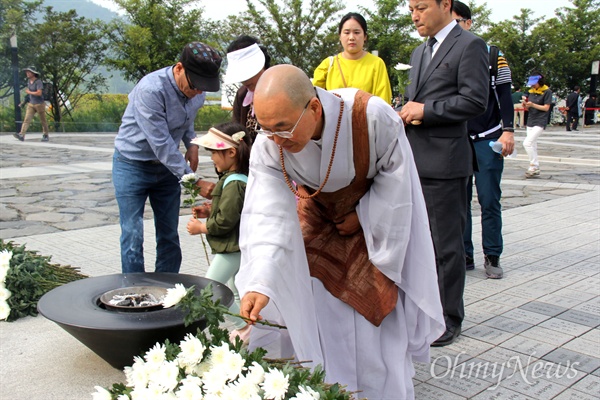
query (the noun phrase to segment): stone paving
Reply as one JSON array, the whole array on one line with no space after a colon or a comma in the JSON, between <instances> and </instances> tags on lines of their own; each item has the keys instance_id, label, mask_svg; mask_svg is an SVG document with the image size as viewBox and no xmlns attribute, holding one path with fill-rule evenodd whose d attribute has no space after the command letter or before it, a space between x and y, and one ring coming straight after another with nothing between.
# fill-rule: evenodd
<instances>
[{"instance_id":1,"label":"stone paving","mask_svg":"<svg viewBox=\"0 0 600 400\"><path fill-rule=\"evenodd\" d=\"M432 363L415 364L416 399L600 399L600 127L567 133L561 127L550 127L541 138L539 146L542 175L537 179L524 179L528 163L521 144L525 135L523 129L516 132L519 155L506 161L503 182L504 235L505 247L502 259L505 275L503 280L488 280L482 270L483 254L476 254L476 270L468 272L465 294L466 316L461 337L451 346L432 349ZM15 241L52 258L54 262L78 266L88 275L95 276L120 272L118 212L111 182L112 134L77 134L52 134L50 143L39 143L41 135L29 134L23 144L6 134L0 136L0 238ZM38 316L0 325L0 399L89 399L95 385L107 386L124 380L124 376L48 320ZM181 244L184 257L182 272L203 275L208 263L199 238L189 236L184 228L190 213L182 207L180 221ZM145 226L147 270L151 270L154 259L154 234L149 209ZM201 157L200 172L211 179L216 177L205 152ZM473 207L475 248L480 249L480 227L476 202Z\"/></svg>"}]
</instances>

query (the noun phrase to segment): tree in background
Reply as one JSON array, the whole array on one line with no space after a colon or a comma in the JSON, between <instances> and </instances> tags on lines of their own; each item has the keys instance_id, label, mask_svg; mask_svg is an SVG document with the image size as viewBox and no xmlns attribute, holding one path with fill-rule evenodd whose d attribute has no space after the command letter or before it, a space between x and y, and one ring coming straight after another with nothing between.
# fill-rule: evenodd
<instances>
[{"instance_id":1,"label":"tree in background","mask_svg":"<svg viewBox=\"0 0 600 400\"><path fill-rule=\"evenodd\" d=\"M303 7L303 0L285 0L281 1L269 0L256 0L265 10L261 10L250 0L246 0L248 7L247 21L249 25L248 31L237 31L234 36L251 32L256 32L261 42L267 46L274 61L273 64L280 63L290 63L301 69L311 76L315 67L327 56L334 54L338 41L337 24L341 18L339 11L343 9L340 0L311 0L308 8ZM284 4L280 7L278 3Z\"/></svg>"},{"instance_id":2,"label":"tree in background","mask_svg":"<svg viewBox=\"0 0 600 400\"><path fill-rule=\"evenodd\" d=\"M31 45L30 51L37 61L35 65L41 70L43 81L51 83L54 89L53 94L51 113L56 124L61 122L63 113L70 110L64 105L69 104L71 108L76 106L83 95L87 93L100 93L105 87L105 78L94 71L103 63L107 45L102 39L102 35L105 25L101 22L79 17L74 9L67 12L54 12L51 7L46 7L43 22L22 34L25 41Z\"/></svg>"},{"instance_id":3,"label":"tree in background","mask_svg":"<svg viewBox=\"0 0 600 400\"><path fill-rule=\"evenodd\" d=\"M26 2L22 0L0 0L0 99L8 97L13 95L13 73L11 65L11 56L10 37L15 33L17 34L19 53L19 61L20 69L30 66L38 67L37 62L37 56L35 52L29 51L32 47L25 33L34 30L35 20L29 17L40 8L42 1L38 1ZM25 75L21 74L23 79L20 83L20 87L24 87L26 83Z\"/></svg>"},{"instance_id":4,"label":"tree in background","mask_svg":"<svg viewBox=\"0 0 600 400\"><path fill-rule=\"evenodd\" d=\"M215 24L202 20L203 9L196 0L113 0L125 13L125 16L114 20L107 31L110 42L111 50L106 62L110 67L122 71L127 80L136 83L147 74L154 71L176 63L183 48L188 42L201 41L213 44L208 39Z\"/></svg>"},{"instance_id":5,"label":"tree in background","mask_svg":"<svg viewBox=\"0 0 600 400\"><path fill-rule=\"evenodd\" d=\"M421 40L412 35L415 29L405 0L374 0L375 10L373 11L361 6L360 11L368 22L368 37L367 46L369 51L377 50L379 55L385 62L390 80L393 95L405 92L399 74L409 75L407 71L399 72L393 68L399 63L409 64L412 51L417 47Z\"/></svg>"}]
</instances>

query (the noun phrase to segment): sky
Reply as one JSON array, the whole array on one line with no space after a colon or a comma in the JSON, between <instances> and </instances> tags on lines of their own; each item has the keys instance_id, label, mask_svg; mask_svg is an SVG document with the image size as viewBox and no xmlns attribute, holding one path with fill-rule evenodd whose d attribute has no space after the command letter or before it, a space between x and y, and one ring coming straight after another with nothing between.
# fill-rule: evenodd
<instances>
[{"instance_id":1,"label":"sky","mask_svg":"<svg viewBox=\"0 0 600 400\"><path fill-rule=\"evenodd\" d=\"M476 0L475 3L479 5L487 3L487 8L492 10L491 17L491 22L499 22L503 20L510 19L515 15L520 14L520 8L528 8L532 10L534 18L543 17L547 19L554 17L554 11L559 7L572 7L570 0L529 0L525 2L522 0ZM246 0L200 0L199 2L204 8L205 16L214 20L219 20L224 18L228 15L237 14L246 10ZM373 8L373 1L369 0L345 0L346 7L345 11L359 11L358 6L359 4L369 8ZM95 3L100 4L108 8L114 9L114 3L110 0L90 0Z\"/></svg>"}]
</instances>

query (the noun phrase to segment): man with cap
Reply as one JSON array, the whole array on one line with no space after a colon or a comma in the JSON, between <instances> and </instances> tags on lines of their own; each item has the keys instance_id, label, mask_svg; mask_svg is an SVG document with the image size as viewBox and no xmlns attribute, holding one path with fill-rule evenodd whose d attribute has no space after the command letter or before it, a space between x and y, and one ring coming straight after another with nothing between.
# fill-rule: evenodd
<instances>
[{"instance_id":1,"label":"man with cap","mask_svg":"<svg viewBox=\"0 0 600 400\"><path fill-rule=\"evenodd\" d=\"M233 41L227 48L227 61L228 65L226 74L224 78L225 84L241 83L243 85L238 89L233 106L233 121L237 122L245 126L253 142L256 136L256 131L260 128L255 117L253 103L254 88L263 72L270 67L270 57L265 47L259 44L258 39L247 35L242 35Z\"/></svg>"},{"instance_id":2,"label":"man with cap","mask_svg":"<svg viewBox=\"0 0 600 400\"><path fill-rule=\"evenodd\" d=\"M143 239L143 218L145 202L149 198L153 210L156 233L156 255L155 272L179 272L182 258L178 232L181 187L179 182L183 175L195 172L198 165L198 146L190 142L195 138L194 123L197 112L204 104L206 92L216 92L220 89L219 70L222 59L214 49L200 42L192 42L185 46L177 64L153 72L142 78L129 95L129 103L125 111L115 142L115 151L113 161L113 182L120 214L121 236L120 240L122 269L123 273L144 272ZM210 197L214 184L199 178L197 185L200 189L200 195ZM182 140L187 150L184 157L179 150Z\"/></svg>"},{"instance_id":3,"label":"man with cap","mask_svg":"<svg viewBox=\"0 0 600 400\"><path fill-rule=\"evenodd\" d=\"M46 104L43 98L43 83L41 79L39 79L40 73L32 67L24 68L27 78L27 87L25 91L29 97L29 102L27 105L25 119L19 133L12 134L16 139L23 141L33 118L37 112L39 115L43 133L42 142L46 142L49 141L49 131L46 119Z\"/></svg>"}]
</instances>

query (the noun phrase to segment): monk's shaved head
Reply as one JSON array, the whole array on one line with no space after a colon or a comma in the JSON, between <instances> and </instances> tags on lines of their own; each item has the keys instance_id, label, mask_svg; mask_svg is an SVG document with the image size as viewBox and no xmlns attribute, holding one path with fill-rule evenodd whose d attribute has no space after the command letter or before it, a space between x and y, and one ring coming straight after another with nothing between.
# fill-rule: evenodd
<instances>
[{"instance_id":1,"label":"monk's shaved head","mask_svg":"<svg viewBox=\"0 0 600 400\"><path fill-rule=\"evenodd\" d=\"M254 97L254 101L259 103L266 98L278 98L287 100L292 104L300 108L304 106L308 100L315 96L315 90L308 76L300 69L292 65L283 64L271 67L266 70L261 77L256 87Z\"/></svg>"}]
</instances>

